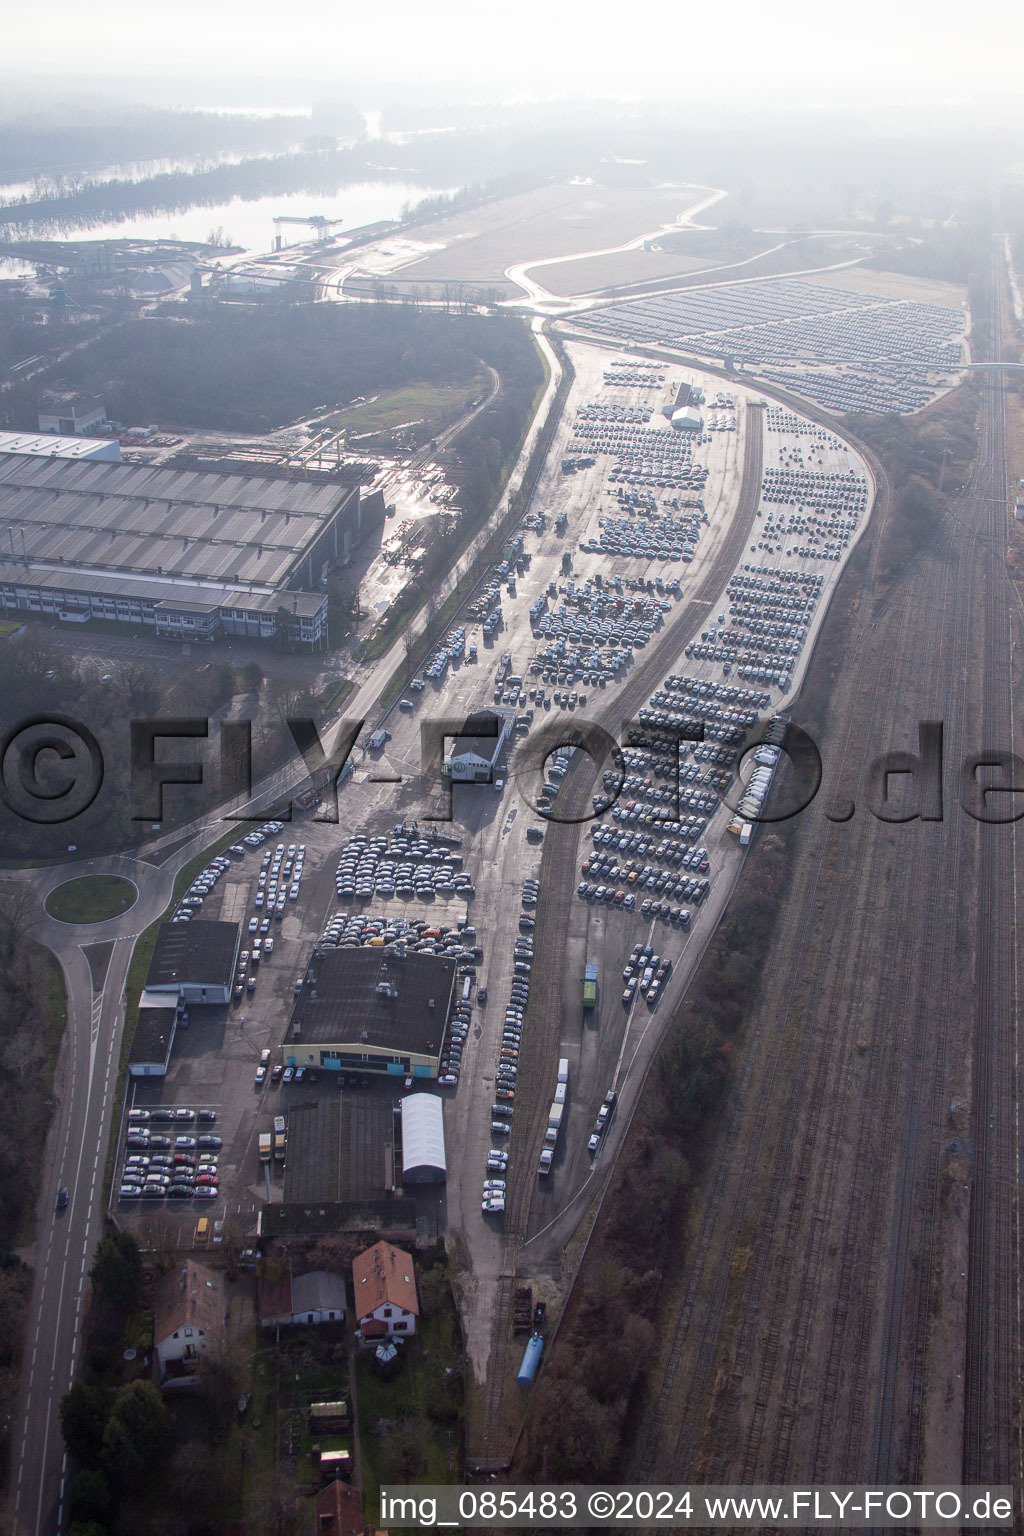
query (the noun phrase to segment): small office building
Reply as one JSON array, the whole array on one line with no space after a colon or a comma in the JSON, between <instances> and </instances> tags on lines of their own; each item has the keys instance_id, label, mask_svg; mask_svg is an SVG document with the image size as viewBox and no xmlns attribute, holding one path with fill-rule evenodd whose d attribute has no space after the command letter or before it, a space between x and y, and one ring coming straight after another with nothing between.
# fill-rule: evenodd
<instances>
[{"instance_id":1,"label":"small office building","mask_svg":"<svg viewBox=\"0 0 1024 1536\"><path fill-rule=\"evenodd\" d=\"M146 983L145 993L157 997L171 997L187 1005L224 1004L230 1002L240 943L240 932L237 923L207 921L196 919L188 923L164 922L159 931Z\"/></svg>"}]
</instances>

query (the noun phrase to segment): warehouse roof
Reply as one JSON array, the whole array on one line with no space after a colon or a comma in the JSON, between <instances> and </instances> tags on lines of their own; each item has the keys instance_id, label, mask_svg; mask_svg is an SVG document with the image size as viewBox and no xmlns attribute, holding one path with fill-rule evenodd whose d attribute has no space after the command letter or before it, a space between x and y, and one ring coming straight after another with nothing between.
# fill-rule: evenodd
<instances>
[{"instance_id":1,"label":"warehouse roof","mask_svg":"<svg viewBox=\"0 0 1024 1536\"><path fill-rule=\"evenodd\" d=\"M439 1054L454 986L456 962L447 957L369 947L349 947L325 951L311 962L306 982L293 1008L290 1027L292 1037L316 1044L365 1045L379 1050L426 1055Z\"/></svg>"},{"instance_id":2,"label":"warehouse roof","mask_svg":"<svg viewBox=\"0 0 1024 1536\"><path fill-rule=\"evenodd\" d=\"M129 1055L129 1071L134 1067L153 1066L166 1068L173 1038L176 1010L175 1004L158 1007L146 1006L145 993L138 1012L136 1026Z\"/></svg>"},{"instance_id":3,"label":"warehouse roof","mask_svg":"<svg viewBox=\"0 0 1024 1536\"><path fill-rule=\"evenodd\" d=\"M452 762L471 755L491 764L495 762L511 730L515 712L507 709L482 710L467 717L461 733L453 742L451 751L446 760Z\"/></svg>"},{"instance_id":4,"label":"warehouse roof","mask_svg":"<svg viewBox=\"0 0 1024 1536\"><path fill-rule=\"evenodd\" d=\"M284 584L332 518L359 490L338 485L215 473L156 466L119 464L20 454L0 455L0 521L16 530L13 566L17 560L66 572L65 585L78 584L77 573L94 571L114 577L172 578L240 587L252 582L269 591Z\"/></svg>"},{"instance_id":5,"label":"warehouse roof","mask_svg":"<svg viewBox=\"0 0 1024 1536\"><path fill-rule=\"evenodd\" d=\"M168 575L143 577L112 569L84 571L73 566L39 564L12 558L9 547L0 545L0 585L15 587L36 587L66 598L72 606L76 594L132 599L172 611L210 611L225 608L274 616L282 606L300 617L312 617L327 604L326 594L266 589L237 589L213 583L203 584Z\"/></svg>"},{"instance_id":6,"label":"warehouse roof","mask_svg":"<svg viewBox=\"0 0 1024 1536\"><path fill-rule=\"evenodd\" d=\"M146 982L146 990L198 986L222 987L231 986L239 940L239 929L236 923L194 920L188 923L164 922L159 931Z\"/></svg>"},{"instance_id":7,"label":"warehouse roof","mask_svg":"<svg viewBox=\"0 0 1024 1536\"><path fill-rule=\"evenodd\" d=\"M436 1095L424 1091L404 1096L401 1102L402 1116L402 1150L404 1175L417 1174L422 1178L424 1173L435 1172L441 1180L446 1176L445 1148L443 1128L443 1108L441 1099Z\"/></svg>"},{"instance_id":8,"label":"warehouse roof","mask_svg":"<svg viewBox=\"0 0 1024 1536\"><path fill-rule=\"evenodd\" d=\"M50 433L34 433L1 431L0 436L0 453L67 458L82 460L101 460L111 462L120 462L120 446L117 439L59 435Z\"/></svg>"}]
</instances>

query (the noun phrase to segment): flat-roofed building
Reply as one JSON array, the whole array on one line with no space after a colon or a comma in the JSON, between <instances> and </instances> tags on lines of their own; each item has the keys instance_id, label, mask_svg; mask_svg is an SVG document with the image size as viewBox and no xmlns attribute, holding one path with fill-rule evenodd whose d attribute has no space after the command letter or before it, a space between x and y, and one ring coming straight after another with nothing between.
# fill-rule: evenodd
<instances>
[{"instance_id":1,"label":"flat-roofed building","mask_svg":"<svg viewBox=\"0 0 1024 1536\"><path fill-rule=\"evenodd\" d=\"M367 946L327 950L312 959L294 1005L283 1047L284 1064L397 1076L432 1077L437 1075L438 1061L453 998L456 972L455 961L449 957Z\"/></svg>"},{"instance_id":2,"label":"flat-roofed building","mask_svg":"<svg viewBox=\"0 0 1024 1536\"><path fill-rule=\"evenodd\" d=\"M166 993L144 991L140 999L137 1021L129 1054L128 1066L129 1074L134 1077L165 1076L169 1064L178 1015L177 1000L168 997Z\"/></svg>"},{"instance_id":3,"label":"flat-roofed building","mask_svg":"<svg viewBox=\"0 0 1024 1536\"><path fill-rule=\"evenodd\" d=\"M240 942L240 932L237 924L196 919L188 923L164 922L159 930L146 982L145 996L169 995L187 1004L221 1004L230 1001Z\"/></svg>"},{"instance_id":4,"label":"flat-roofed building","mask_svg":"<svg viewBox=\"0 0 1024 1536\"><path fill-rule=\"evenodd\" d=\"M373 496L361 500L358 487L150 466L100 462L36 453L4 453L0 451L0 606L7 610L51 615L64 622L114 621L182 640L212 640L223 635L268 639L281 635L298 646L317 649L327 643L326 571L344 560L377 518Z\"/></svg>"},{"instance_id":5,"label":"flat-roofed building","mask_svg":"<svg viewBox=\"0 0 1024 1536\"><path fill-rule=\"evenodd\" d=\"M103 396L70 395L60 396L44 396L43 404L38 413L38 424L40 432L62 434L70 436L82 434L107 422Z\"/></svg>"},{"instance_id":6,"label":"flat-roofed building","mask_svg":"<svg viewBox=\"0 0 1024 1536\"><path fill-rule=\"evenodd\" d=\"M116 438L86 438L79 436L60 436L47 433L8 432L0 431L0 453L24 454L37 456L69 458L81 461L120 462L120 444Z\"/></svg>"}]
</instances>

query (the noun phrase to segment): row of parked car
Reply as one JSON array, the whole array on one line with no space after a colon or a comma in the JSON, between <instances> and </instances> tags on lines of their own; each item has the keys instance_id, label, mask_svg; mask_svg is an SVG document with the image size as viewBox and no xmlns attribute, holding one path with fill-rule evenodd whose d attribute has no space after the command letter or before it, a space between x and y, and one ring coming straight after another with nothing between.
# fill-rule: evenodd
<instances>
[{"instance_id":1,"label":"row of parked car","mask_svg":"<svg viewBox=\"0 0 1024 1536\"><path fill-rule=\"evenodd\" d=\"M473 898L475 890L471 875L463 869L463 858L460 853L431 839L412 836L378 836L370 838L358 835L350 838L343 848L336 873L336 896L343 901L418 897L423 900L458 896L467 901Z\"/></svg>"},{"instance_id":2,"label":"row of parked car","mask_svg":"<svg viewBox=\"0 0 1024 1536\"><path fill-rule=\"evenodd\" d=\"M208 1108L157 1106L150 1108L136 1106L129 1110L125 1153L119 1190L119 1200L147 1199L216 1198L218 1191L218 1154L222 1144L221 1137L211 1133L165 1135L151 1128L160 1123L189 1124L196 1121L210 1123L216 1121L216 1112Z\"/></svg>"},{"instance_id":3,"label":"row of parked car","mask_svg":"<svg viewBox=\"0 0 1024 1536\"><path fill-rule=\"evenodd\" d=\"M219 856L210 863L193 882L177 905L172 921L184 923L189 921L199 913L207 896L211 893L231 862L226 856Z\"/></svg>"},{"instance_id":4,"label":"row of parked car","mask_svg":"<svg viewBox=\"0 0 1024 1536\"><path fill-rule=\"evenodd\" d=\"M492 1137L500 1139L509 1137L514 1107L519 1058L528 1002L534 952L535 909L541 893L540 882L532 877L524 881L518 934L513 943L513 976L503 1022L497 1062L491 1126ZM487 1174L501 1177L502 1187L486 1180L481 1208L485 1214L501 1214L505 1207L504 1175L508 1167L509 1153L499 1145L490 1150L486 1163Z\"/></svg>"},{"instance_id":5,"label":"row of parked car","mask_svg":"<svg viewBox=\"0 0 1024 1536\"><path fill-rule=\"evenodd\" d=\"M701 520L695 516L679 518L666 515L658 517L644 517L632 519L606 518L601 520L601 536L599 541L592 540L585 547L588 552L610 554L632 559L692 562L702 530Z\"/></svg>"}]
</instances>

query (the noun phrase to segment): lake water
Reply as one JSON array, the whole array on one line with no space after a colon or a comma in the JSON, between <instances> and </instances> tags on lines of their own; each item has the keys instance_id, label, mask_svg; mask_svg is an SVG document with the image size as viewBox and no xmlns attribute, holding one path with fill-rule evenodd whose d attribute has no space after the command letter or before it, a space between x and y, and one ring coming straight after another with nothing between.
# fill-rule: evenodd
<instances>
[{"instance_id":1,"label":"lake water","mask_svg":"<svg viewBox=\"0 0 1024 1536\"><path fill-rule=\"evenodd\" d=\"M25 226L14 238L34 238L97 240L122 239L154 240L159 239L205 242L210 232L219 229L247 256L273 251L275 234L274 217L282 216L298 218L316 215L340 221L330 234L339 235L368 223L399 218L403 206L445 190L396 182L366 182L344 187L329 196L303 192L265 197L247 201L238 198L212 206L195 206L171 213L140 214L120 221L78 228L70 221L62 221L59 230L38 224L31 231ZM298 223L281 226L282 246L306 242L314 236L311 228Z\"/></svg>"}]
</instances>

